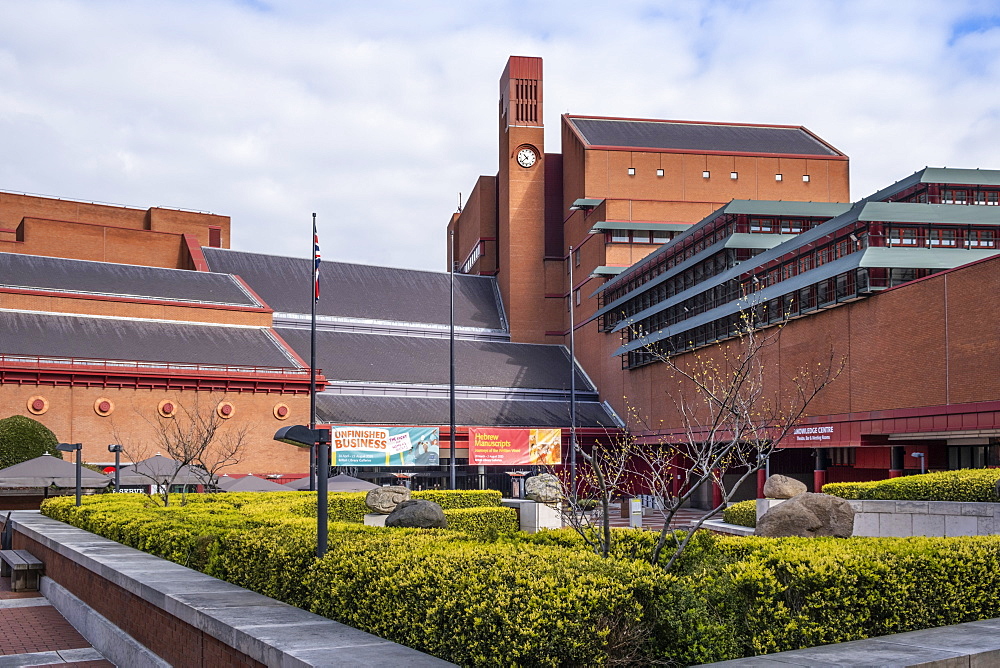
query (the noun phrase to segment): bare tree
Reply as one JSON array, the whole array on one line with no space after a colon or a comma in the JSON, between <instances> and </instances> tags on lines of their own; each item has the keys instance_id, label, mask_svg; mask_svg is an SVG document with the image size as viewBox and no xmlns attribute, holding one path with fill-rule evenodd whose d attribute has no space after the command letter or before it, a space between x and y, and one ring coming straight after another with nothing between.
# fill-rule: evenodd
<instances>
[{"instance_id":1,"label":"bare tree","mask_svg":"<svg viewBox=\"0 0 1000 668\"><path fill-rule=\"evenodd\" d=\"M151 487L159 490L155 497L165 506L169 504L169 489L179 484L182 488L181 504L185 504L188 484L200 484L212 489L217 481L219 472L240 462L250 441L251 429L249 424L234 424L221 416L216 408L218 402L217 397L196 395L188 402L176 402L173 410L167 416L156 410L151 414L133 405L134 412L149 428L150 440L142 440L125 435L119 424L113 424L113 434L127 457L134 463L147 459L154 454L161 454L177 463L162 470L144 470L140 466L134 473L150 480Z\"/></svg>"},{"instance_id":2,"label":"bare tree","mask_svg":"<svg viewBox=\"0 0 1000 668\"><path fill-rule=\"evenodd\" d=\"M652 428L648 421L630 408L628 418L629 434L606 446L599 444L589 453L577 447L589 470L583 487L590 495L567 489L567 521L600 555L610 553L612 536L607 515L612 497L629 493L628 487L647 489L664 524L648 560L672 569L703 523L727 506L744 483L760 470L803 416L809 404L843 371L845 360L837 357L832 347L824 355L777 382L767 383L767 369L784 324L761 329L752 309L743 313L734 338L708 348L674 354L650 345L645 348L656 363L664 364L678 384L669 394L675 411L670 425ZM719 492L688 530L676 531L669 527L680 509L696 498L708 496L713 488ZM599 527L588 521L580 500L596 497L603 507L604 520ZM645 434L639 438L629 435L637 431Z\"/></svg>"}]
</instances>

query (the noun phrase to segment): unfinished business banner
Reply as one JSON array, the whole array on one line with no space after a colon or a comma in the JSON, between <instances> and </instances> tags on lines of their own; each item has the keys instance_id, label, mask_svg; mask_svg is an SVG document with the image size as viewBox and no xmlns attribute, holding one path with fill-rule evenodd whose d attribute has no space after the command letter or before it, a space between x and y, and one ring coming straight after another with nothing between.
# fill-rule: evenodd
<instances>
[{"instance_id":1,"label":"unfinished business banner","mask_svg":"<svg viewBox=\"0 0 1000 668\"><path fill-rule=\"evenodd\" d=\"M341 426L332 428L331 466L437 466L439 462L439 429L427 427L395 427Z\"/></svg>"},{"instance_id":2,"label":"unfinished business banner","mask_svg":"<svg viewBox=\"0 0 1000 668\"><path fill-rule=\"evenodd\" d=\"M479 428L469 427L469 454L470 464L479 465L516 465L523 464L536 465L559 464L561 460L561 429L513 429Z\"/></svg>"}]
</instances>

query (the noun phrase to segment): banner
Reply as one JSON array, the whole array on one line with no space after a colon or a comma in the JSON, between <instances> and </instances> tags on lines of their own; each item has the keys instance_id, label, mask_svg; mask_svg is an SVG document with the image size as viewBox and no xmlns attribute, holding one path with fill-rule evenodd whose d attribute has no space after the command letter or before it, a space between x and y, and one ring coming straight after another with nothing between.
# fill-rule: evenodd
<instances>
[{"instance_id":1,"label":"banner","mask_svg":"<svg viewBox=\"0 0 1000 668\"><path fill-rule=\"evenodd\" d=\"M561 445L562 435L560 429L515 429L473 428L469 427L469 463L475 465L516 465L525 464L534 465L559 464L561 460Z\"/></svg>"},{"instance_id":2,"label":"banner","mask_svg":"<svg viewBox=\"0 0 1000 668\"><path fill-rule=\"evenodd\" d=\"M439 429L427 427L395 427L341 426L332 428L331 466L437 466L439 462Z\"/></svg>"}]
</instances>

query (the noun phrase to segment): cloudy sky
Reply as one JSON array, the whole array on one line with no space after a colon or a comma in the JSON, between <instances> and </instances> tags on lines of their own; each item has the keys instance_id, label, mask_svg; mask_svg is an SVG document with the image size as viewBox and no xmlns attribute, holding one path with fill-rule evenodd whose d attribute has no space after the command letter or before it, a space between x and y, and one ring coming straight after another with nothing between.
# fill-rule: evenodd
<instances>
[{"instance_id":1,"label":"cloudy sky","mask_svg":"<svg viewBox=\"0 0 1000 668\"><path fill-rule=\"evenodd\" d=\"M232 217L234 249L308 256L310 215L317 212L324 259L438 270L445 269L444 228L461 192L467 194L477 175L496 173L497 81L509 54L544 57L547 151L558 150L560 113L804 125L850 156L855 200L926 165L1000 169L1000 4L999 0L815 1L726 0L593 3L558 1L351 2L238 0L0 0L0 190L140 207L161 206L207 211Z\"/></svg>"}]
</instances>

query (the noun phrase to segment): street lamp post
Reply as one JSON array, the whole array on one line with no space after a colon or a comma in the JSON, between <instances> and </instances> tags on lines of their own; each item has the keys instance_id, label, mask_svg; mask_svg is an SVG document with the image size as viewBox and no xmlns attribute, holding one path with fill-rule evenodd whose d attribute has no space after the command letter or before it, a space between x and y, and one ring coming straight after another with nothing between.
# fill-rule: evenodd
<instances>
[{"instance_id":1,"label":"street lamp post","mask_svg":"<svg viewBox=\"0 0 1000 668\"><path fill-rule=\"evenodd\" d=\"M70 452L75 452L76 480L76 500L75 504L78 508L81 504L82 488L82 443L69 444L67 443L59 443L57 447L59 451Z\"/></svg>"},{"instance_id":2,"label":"street lamp post","mask_svg":"<svg viewBox=\"0 0 1000 668\"><path fill-rule=\"evenodd\" d=\"M122 450L122 445L118 444L107 445L109 452L113 452L115 456L115 464L114 487L116 493L120 492L120 457Z\"/></svg>"},{"instance_id":3,"label":"street lamp post","mask_svg":"<svg viewBox=\"0 0 1000 668\"><path fill-rule=\"evenodd\" d=\"M277 430L273 440L310 449L315 446L318 452L317 477L317 558L322 558L327 551L328 537L328 494L329 460L328 448L332 441L332 432L330 428L311 428L301 425L294 425Z\"/></svg>"}]
</instances>

